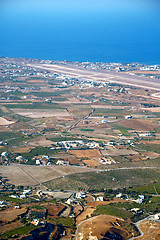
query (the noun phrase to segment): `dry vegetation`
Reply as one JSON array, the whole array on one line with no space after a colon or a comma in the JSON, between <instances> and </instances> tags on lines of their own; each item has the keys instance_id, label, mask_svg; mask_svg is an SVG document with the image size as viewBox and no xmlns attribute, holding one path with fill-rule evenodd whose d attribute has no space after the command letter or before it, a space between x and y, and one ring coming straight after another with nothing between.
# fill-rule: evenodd
<instances>
[{"instance_id":1,"label":"dry vegetation","mask_svg":"<svg viewBox=\"0 0 160 240\"><path fill-rule=\"evenodd\" d=\"M77 232L77 240L86 240L87 238L90 239L100 239L111 236L112 234L120 238L121 240L121 238L125 240L126 238L127 240L130 235L129 232L124 229L125 228L120 227L120 222L124 220L123 219L105 215L102 215L95 217L87 220L78 227Z\"/></svg>"}]
</instances>

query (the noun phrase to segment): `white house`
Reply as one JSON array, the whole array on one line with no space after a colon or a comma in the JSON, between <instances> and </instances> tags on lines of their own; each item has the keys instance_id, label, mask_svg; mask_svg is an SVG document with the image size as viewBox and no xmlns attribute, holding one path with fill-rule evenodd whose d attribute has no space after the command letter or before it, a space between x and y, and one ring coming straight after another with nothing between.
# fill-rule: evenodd
<instances>
[{"instance_id":1,"label":"white house","mask_svg":"<svg viewBox=\"0 0 160 240\"><path fill-rule=\"evenodd\" d=\"M4 201L0 201L0 207L4 207L5 206L5 202Z\"/></svg>"},{"instance_id":2,"label":"white house","mask_svg":"<svg viewBox=\"0 0 160 240\"><path fill-rule=\"evenodd\" d=\"M127 115L126 114L125 119L131 119L133 117L131 115Z\"/></svg>"},{"instance_id":3,"label":"white house","mask_svg":"<svg viewBox=\"0 0 160 240\"><path fill-rule=\"evenodd\" d=\"M98 196L96 200L97 201L103 201L103 197L102 196Z\"/></svg>"},{"instance_id":4,"label":"white house","mask_svg":"<svg viewBox=\"0 0 160 240\"><path fill-rule=\"evenodd\" d=\"M36 165L40 165L41 163L41 161L37 159L36 161Z\"/></svg>"},{"instance_id":5,"label":"white house","mask_svg":"<svg viewBox=\"0 0 160 240\"><path fill-rule=\"evenodd\" d=\"M21 194L19 198L22 199L26 198L26 195L25 194Z\"/></svg>"},{"instance_id":6,"label":"white house","mask_svg":"<svg viewBox=\"0 0 160 240\"><path fill-rule=\"evenodd\" d=\"M3 157L7 157L8 156L7 152L2 152L1 156Z\"/></svg>"},{"instance_id":7,"label":"white house","mask_svg":"<svg viewBox=\"0 0 160 240\"><path fill-rule=\"evenodd\" d=\"M139 198L135 201L138 203L142 203L144 199L144 195L139 195Z\"/></svg>"},{"instance_id":8,"label":"white house","mask_svg":"<svg viewBox=\"0 0 160 240\"><path fill-rule=\"evenodd\" d=\"M121 198L122 197L122 193L120 193L116 195L117 198Z\"/></svg>"},{"instance_id":9,"label":"white house","mask_svg":"<svg viewBox=\"0 0 160 240\"><path fill-rule=\"evenodd\" d=\"M58 160L56 163L56 165L64 165L64 161L62 160Z\"/></svg>"},{"instance_id":10,"label":"white house","mask_svg":"<svg viewBox=\"0 0 160 240\"><path fill-rule=\"evenodd\" d=\"M155 221L156 220L160 220L160 213L156 214L154 216Z\"/></svg>"},{"instance_id":11,"label":"white house","mask_svg":"<svg viewBox=\"0 0 160 240\"><path fill-rule=\"evenodd\" d=\"M66 202L66 203L70 205L73 201L70 197Z\"/></svg>"},{"instance_id":12,"label":"white house","mask_svg":"<svg viewBox=\"0 0 160 240\"><path fill-rule=\"evenodd\" d=\"M77 192L75 197L78 199L85 198L86 196L87 195L83 192L78 192L78 194Z\"/></svg>"},{"instance_id":13,"label":"white house","mask_svg":"<svg viewBox=\"0 0 160 240\"><path fill-rule=\"evenodd\" d=\"M12 195L9 197L15 198L19 198L18 195Z\"/></svg>"},{"instance_id":14,"label":"white house","mask_svg":"<svg viewBox=\"0 0 160 240\"><path fill-rule=\"evenodd\" d=\"M31 190L29 189L25 190L23 192L24 195L32 193L31 192Z\"/></svg>"},{"instance_id":15,"label":"white house","mask_svg":"<svg viewBox=\"0 0 160 240\"><path fill-rule=\"evenodd\" d=\"M38 226L40 222L38 219L33 219L33 221L31 223L36 226Z\"/></svg>"}]
</instances>

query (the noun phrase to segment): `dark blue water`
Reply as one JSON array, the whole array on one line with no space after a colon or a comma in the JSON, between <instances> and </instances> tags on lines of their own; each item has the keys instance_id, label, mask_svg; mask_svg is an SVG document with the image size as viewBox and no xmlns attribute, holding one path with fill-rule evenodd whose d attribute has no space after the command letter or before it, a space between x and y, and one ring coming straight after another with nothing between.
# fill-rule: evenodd
<instances>
[{"instance_id":1,"label":"dark blue water","mask_svg":"<svg viewBox=\"0 0 160 240\"><path fill-rule=\"evenodd\" d=\"M33 58L59 60L84 61L115 62L139 62L160 64L160 0L67 0L0 0L0 56Z\"/></svg>"}]
</instances>

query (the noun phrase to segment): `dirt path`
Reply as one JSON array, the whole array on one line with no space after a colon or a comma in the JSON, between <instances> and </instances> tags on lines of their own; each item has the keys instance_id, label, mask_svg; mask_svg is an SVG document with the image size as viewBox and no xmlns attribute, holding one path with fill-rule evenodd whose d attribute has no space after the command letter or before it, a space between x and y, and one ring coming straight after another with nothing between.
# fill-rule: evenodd
<instances>
[{"instance_id":1,"label":"dirt path","mask_svg":"<svg viewBox=\"0 0 160 240\"><path fill-rule=\"evenodd\" d=\"M90 207L86 207L82 213L78 216L76 220L77 226L82 222L85 220L86 220L87 215L89 217L91 217L91 215L94 211L96 208Z\"/></svg>"},{"instance_id":2,"label":"dirt path","mask_svg":"<svg viewBox=\"0 0 160 240\"><path fill-rule=\"evenodd\" d=\"M136 240L134 239L143 240L152 240L156 239L159 240L160 238L160 223L159 221L155 221L154 219L154 215L152 215L148 217L137 222L135 225L139 231L140 233L140 235L136 237L134 237L128 240ZM156 237L157 235L157 239Z\"/></svg>"}]
</instances>

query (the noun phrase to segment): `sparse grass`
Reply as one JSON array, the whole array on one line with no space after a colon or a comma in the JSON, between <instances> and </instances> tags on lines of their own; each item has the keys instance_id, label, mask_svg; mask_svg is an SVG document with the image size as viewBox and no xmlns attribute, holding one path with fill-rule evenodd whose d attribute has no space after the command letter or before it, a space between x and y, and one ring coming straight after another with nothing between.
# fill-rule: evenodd
<instances>
[{"instance_id":1,"label":"sparse grass","mask_svg":"<svg viewBox=\"0 0 160 240\"><path fill-rule=\"evenodd\" d=\"M157 152L155 153L160 153L160 145L158 144L141 144L137 146L138 148L148 151Z\"/></svg>"},{"instance_id":2,"label":"sparse grass","mask_svg":"<svg viewBox=\"0 0 160 240\"><path fill-rule=\"evenodd\" d=\"M75 228L73 219L68 217L62 217L58 218L54 220L56 223L57 224L61 224L66 227L72 229L74 229Z\"/></svg>"},{"instance_id":3,"label":"sparse grass","mask_svg":"<svg viewBox=\"0 0 160 240\"><path fill-rule=\"evenodd\" d=\"M129 211L123 209L123 208L116 206L112 205L114 204L111 204L107 205L101 205L97 206L95 211L93 213L94 216L97 215L103 214L115 216L125 218L123 219L127 218L130 218L132 215L132 213L128 212Z\"/></svg>"},{"instance_id":4,"label":"sparse grass","mask_svg":"<svg viewBox=\"0 0 160 240\"><path fill-rule=\"evenodd\" d=\"M84 139L72 137L71 136L67 136L65 137L60 137L50 138L46 138L49 140L55 142L68 141L82 140Z\"/></svg>"},{"instance_id":5,"label":"sparse grass","mask_svg":"<svg viewBox=\"0 0 160 240\"><path fill-rule=\"evenodd\" d=\"M116 123L112 123L111 126L112 128L118 130L123 131L134 130L132 128L126 127L122 125L119 123L120 124Z\"/></svg>"},{"instance_id":6,"label":"sparse grass","mask_svg":"<svg viewBox=\"0 0 160 240\"><path fill-rule=\"evenodd\" d=\"M45 209L45 207L40 205L34 205L29 208L31 209L35 209L40 210Z\"/></svg>"},{"instance_id":7,"label":"sparse grass","mask_svg":"<svg viewBox=\"0 0 160 240\"><path fill-rule=\"evenodd\" d=\"M6 104L2 105L5 106L5 107L13 109L13 108L28 109L64 109L63 107L55 103L54 104L52 103L53 104L38 103L27 104L23 104L19 103L21 104Z\"/></svg>"},{"instance_id":8,"label":"sparse grass","mask_svg":"<svg viewBox=\"0 0 160 240\"><path fill-rule=\"evenodd\" d=\"M42 155L46 155L53 156L54 154L59 152L59 151L63 152L61 151L65 151L61 149L61 150L52 150L47 147L43 147L39 146L40 147L37 147L33 149L28 153L28 152L20 154L25 158L33 158L35 156Z\"/></svg>"},{"instance_id":9,"label":"sparse grass","mask_svg":"<svg viewBox=\"0 0 160 240\"><path fill-rule=\"evenodd\" d=\"M54 92L34 92L34 95L38 97L51 97L54 96L52 97L56 96L60 96L64 94L66 94L70 92L70 90L66 89L68 90L62 90Z\"/></svg>"},{"instance_id":10,"label":"sparse grass","mask_svg":"<svg viewBox=\"0 0 160 240\"><path fill-rule=\"evenodd\" d=\"M144 194L142 193L152 194L156 194L155 190L155 188L159 195L160 193L160 183L152 183L154 184L145 185L137 187L135 187L131 190L134 191L138 192L138 194Z\"/></svg>"},{"instance_id":11,"label":"sparse grass","mask_svg":"<svg viewBox=\"0 0 160 240\"><path fill-rule=\"evenodd\" d=\"M61 178L49 181L44 184L47 188L54 190L54 189L65 190L74 190L78 191L81 188L86 190L88 189L88 185L82 182L75 179L73 179L70 177L64 177L66 178Z\"/></svg>"},{"instance_id":12,"label":"sparse grass","mask_svg":"<svg viewBox=\"0 0 160 240\"><path fill-rule=\"evenodd\" d=\"M125 218L129 218L133 221L136 222L139 220L144 218L148 215L149 215L148 213L152 214L157 213L160 211L160 205L157 199L155 200L157 201L151 201L151 203L147 202L149 203L143 202L145 203L140 204L133 202L128 202L120 203L122 202L116 203L111 203L108 205L103 205L97 206L95 212L94 210L93 215L105 214ZM139 208L143 213L144 214L140 213L131 212L130 210L134 208Z\"/></svg>"},{"instance_id":13,"label":"sparse grass","mask_svg":"<svg viewBox=\"0 0 160 240\"><path fill-rule=\"evenodd\" d=\"M120 132L124 134L129 132L125 129L121 129Z\"/></svg>"},{"instance_id":14,"label":"sparse grass","mask_svg":"<svg viewBox=\"0 0 160 240\"><path fill-rule=\"evenodd\" d=\"M32 230L36 229L37 227L33 225L29 224L28 226L27 224L23 226L10 231L8 231L1 235L1 239L6 239L7 237L7 239L13 236L14 235L22 235L27 234Z\"/></svg>"},{"instance_id":15,"label":"sparse grass","mask_svg":"<svg viewBox=\"0 0 160 240\"><path fill-rule=\"evenodd\" d=\"M94 129L82 129L79 131L87 131L94 132Z\"/></svg>"},{"instance_id":16,"label":"sparse grass","mask_svg":"<svg viewBox=\"0 0 160 240\"><path fill-rule=\"evenodd\" d=\"M25 136L21 133L9 132L2 132L1 131L0 136L1 141L2 141L13 138L20 138Z\"/></svg>"},{"instance_id":17,"label":"sparse grass","mask_svg":"<svg viewBox=\"0 0 160 240\"><path fill-rule=\"evenodd\" d=\"M62 179L62 178L47 182L45 185L50 188L51 186L54 190L55 189L76 190L80 188L84 188L85 189L89 188L97 190L105 188L120 188L132 186L138 186L146 184L148 184L155 181L155 180L160 182L160 174L156 171L158 170L150 169L141 169L129 170L125 169L127 170L117 170L106 172L96 172L84 173L74 174L66 177Z\"/></svg>"}]
</instances>

